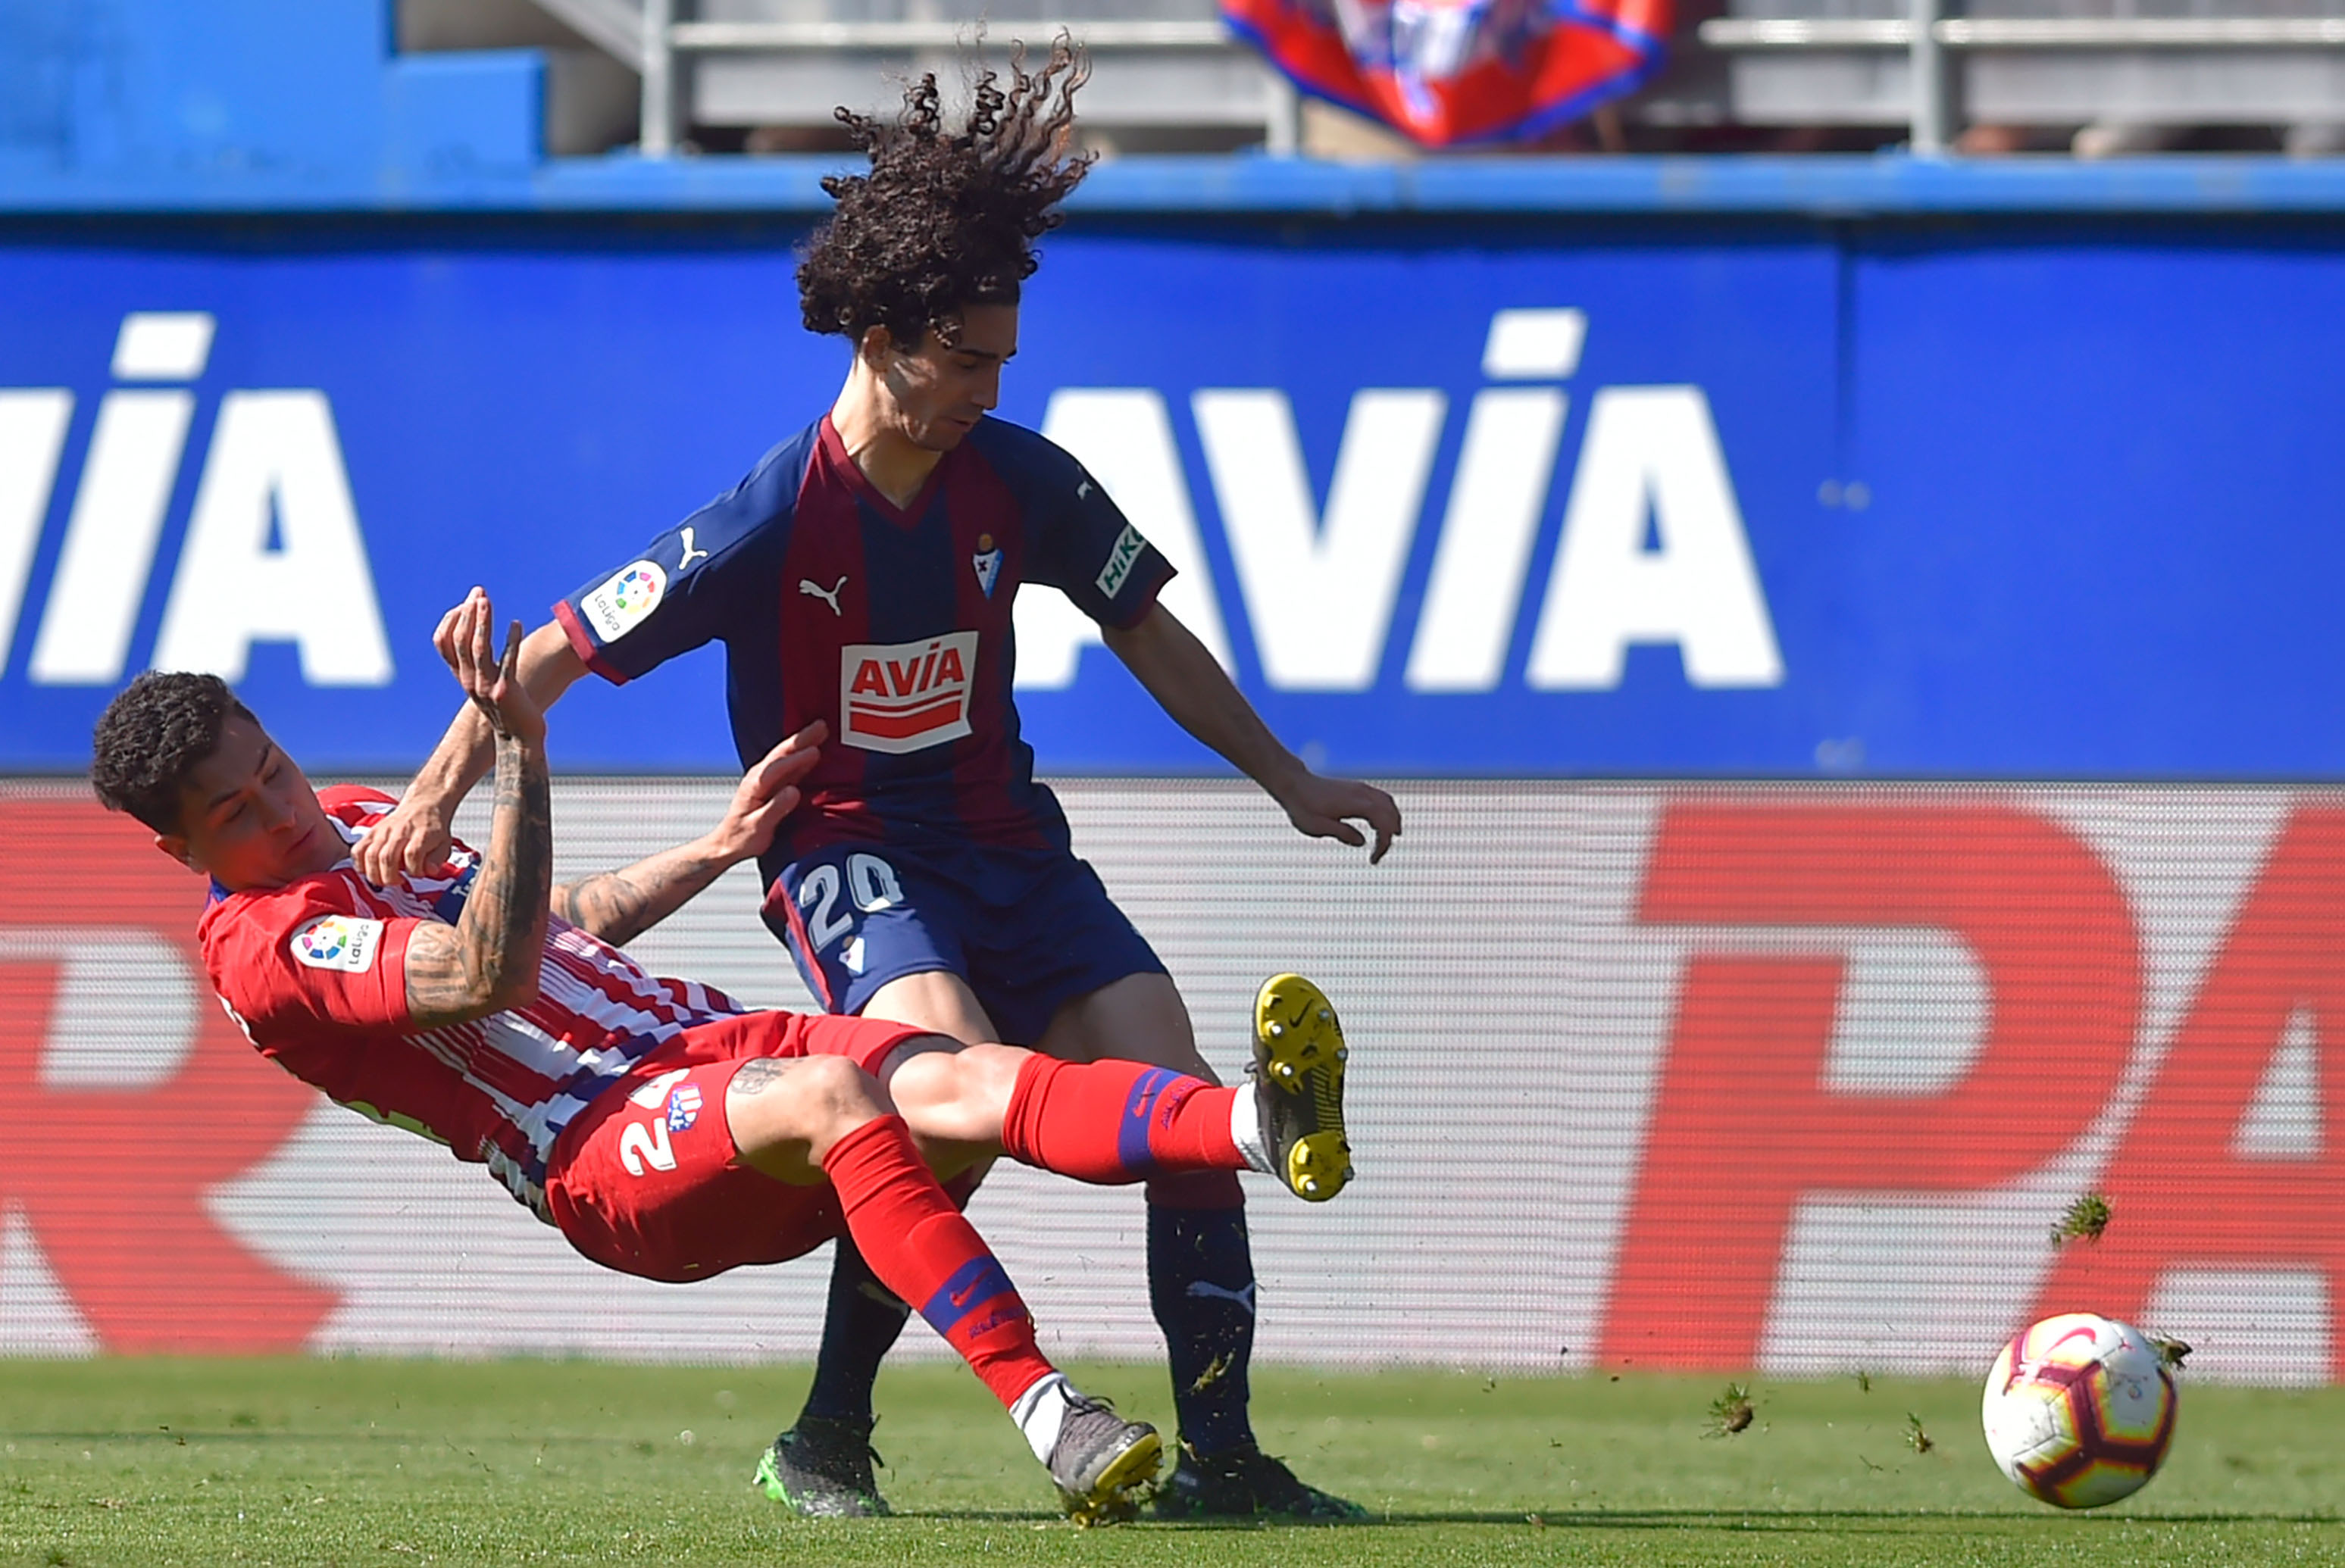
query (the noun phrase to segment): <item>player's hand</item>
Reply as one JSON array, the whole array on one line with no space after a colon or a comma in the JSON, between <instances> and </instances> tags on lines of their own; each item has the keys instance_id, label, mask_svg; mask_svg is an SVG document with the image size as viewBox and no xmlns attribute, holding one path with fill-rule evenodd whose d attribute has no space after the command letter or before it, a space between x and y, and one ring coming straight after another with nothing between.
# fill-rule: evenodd
<instances>
[{"instance_id":1,"label":"player's hand","mask_svg":"<svg viewBox=\"0 0 2345 1568\"><path fill-rule=\"evenodd\" d=\"M802 794L797 785L819 762L821 743L827 737L827 723L818 719L777 744L745 774L724 818L706 841L713 852L731 864L759 855L769 846L783 819L800 804Z\"/></svg>"},{"instance_id":2,"label":"player's hand","mask_svg":"<svg viewBox=\"0 0 2345 1568\"><path fill-rule=\"evenodd\" d=\"M403 875L426 875L443 865L453 842L448 814L435 804L412 792L390 813L380 818L353 848L353 859L360 875L375 886L387 886Z\"/></svg>"},{"instance_id":3,"label":"player's hand","mask_svg":"<svg viewBox=\"0 0 2345 1568\"><path fill-rule=\"evenodd\" d=\"M484 591L476 586L462 602L447 612L435 631L432 642L473 704L483 713L496 735L534 747L543 744L545 733L544 715L520 679L518 667L523 629L518 619L510 623L501 657L492 640L494 611Z\"/></svg>"},{"instance_id":4,"label":"player's hand","mask_svg":"<svg viewBox=\"0 0 2345 1568\"><path fill-rule=\"evenodd\" d=\"M1386 792L1365 783L1324 777L1305 770L1297 781L1280 793L1279 799L1295 829L1310 836L1331 837L1355 847L1369 842L1355 821L1366 824L1376 839L1368 859L1372 865L1380 862L1403 829L1397 804Z\"/></svg>"}]
</instances>

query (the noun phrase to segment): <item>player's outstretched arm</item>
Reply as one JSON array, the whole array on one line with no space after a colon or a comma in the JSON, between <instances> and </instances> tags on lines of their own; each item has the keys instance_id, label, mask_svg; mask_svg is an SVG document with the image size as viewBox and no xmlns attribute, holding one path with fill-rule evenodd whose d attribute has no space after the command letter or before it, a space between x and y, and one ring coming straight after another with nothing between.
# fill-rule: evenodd
<instances>
[{"instance_id":1,"label":"player's outstretched arm","mask_svg":"<svg viewBox=\"0 0 2345 1568\"><path fill-rule=\"evenodd\" d=\"M1376 837L1369 862L1380 862L1401 830L1399 809L1388 794L1367 784L1319 776L1277 740L1205 647L1160 602L1130 629L1104 628L1105 642L1176 723L1257 782L1280 804L1298 831L1358 846L1368 842L1355 822L1365 823Z\"/></svg>"},{"instance_id":2,"label":"player's outstretched arm","mask_svg":"<svg viewBox=\"0 0 2345 1568\"><path fill-rule=\"evenodd\" d=\"M722 821L708 834L628 865L553 888L553 913L614 946L622 946L662 920L709 886L725 870L764 853L782 821L800 803L799 784L819 759L827 726L819 719L777 745L744 775Z\"/></svg>"},{"instance_id":3,"label":"player's outstretched arm","mask_svg":"<svg viewBox=\"0 0 2345 1568\"><path fill-rule=\"evenodd\" d=\"M455 809L490 769L496 754L496 737L479 708L469 700L460 710L435 751L418 774L396 808L377 823L352 853L359 873L379 886L404 874L424 875L442 862L452 841L451 825ZM548 622L521 642L518 664L519 681L541 715L586 671L558 622Z\"/></svg>"},{"instance_id":4,"label":"player's outstretched arm","mask_svg":"<svg viewBox=\"0 0 2345 1568\"><path fill-rule=\"evenodd\" d=\"M443 618L433 638L492 740L497 790L488 847L457 923L420 922L410 935L404 963L406 1001L412 1026L426 1029L457 1024L530 1004L536 997L547 926L551 862L550 794L542 711L519 676L522 626L513 622L500 659L492 638L494 613L485 594L478 588Z\"/></svg>"}]
</instances>

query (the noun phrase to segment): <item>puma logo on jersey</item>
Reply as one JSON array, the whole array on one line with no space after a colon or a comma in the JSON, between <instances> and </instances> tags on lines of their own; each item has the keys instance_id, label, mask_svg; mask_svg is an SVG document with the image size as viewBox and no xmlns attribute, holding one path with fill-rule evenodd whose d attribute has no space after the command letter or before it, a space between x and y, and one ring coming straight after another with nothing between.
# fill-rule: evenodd
<instances>
[{"instance_id":1,"label":"puma logo on jersey","mask_svg":"<svg viewBox=\"0 0 2345 1568\"><path fill-rule=\"evenodd\" d=\"M705 550L696 549L695 545L695 529L691 526L685 526L681 531L681 538L685 551L676 570L680 572L686 569L695 559L706 559L712 553Z\"/></svg>"},{"instance_id":2,"label":"puma logo on jersey","mask_svg":"<svg viewBox=\"0 0 2345 1568\"><path fill-rule=\"evenodd\" d=\"M840 741L845 744L889 754L914 752L970 734L969 711L980 633L967 630L918 642L889 645L851 644L842 649L840 678Z\"/></svg>"},{"instance_id":3,"label":"puma logo on jersey","mask_svg":"<svg viewBox=\"0 0 2345 1568\"><path fill-rule=\"evenodd\" d=\"M1251 1283L1239 1290L1232 1290L1206 1280L1192 1280L1186 1287L1186 1293L1199 1298L1225 1300L1235 1303L1252 1315L1255 1312L1256 1284Z\"/></svg>"},{"instance_id":4,"label":"puma logo on jersey","mask_svg":"<svg viewBox=\"0 0 2345 1568\"><path fill-rule=\"evenodd\" d=\"M801 593L822 600L834 611L835 615L844 616L838 597L848 579L847 575L842 575L834 586L827 591L810 580L801 579L798 587Z\"/></svg>"}]
</instances>

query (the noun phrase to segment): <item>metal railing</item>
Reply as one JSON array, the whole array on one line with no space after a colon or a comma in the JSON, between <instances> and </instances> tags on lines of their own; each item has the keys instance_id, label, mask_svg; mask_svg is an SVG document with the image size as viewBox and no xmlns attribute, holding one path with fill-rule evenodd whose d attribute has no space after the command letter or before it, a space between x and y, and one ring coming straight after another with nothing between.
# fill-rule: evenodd
<instances>
[{"instance_id":1,"label":"metal railing","mask_svg":"<svg viewBox=\"0 0 2345 1568\"><path fill-rule=\"evenodd\" d=\"M719 55L828 53L848 49L908 51L955 48L971 43L980 25L973 21L944 19L827 21L681 21L674 15L676 0L643 0L640 55L642 76L641 153L653 158L673 156L679 141L679 76L692 57ZM1193 53L1203 50L1234 50L1240 46L1219 20L1069 18L1015 21L987 20L982 29L995 37L1051 38L1064 31L1094 54ZM1293 88L1276 72L1267 71L1264 117L1266 152L1292 156L1300 147L1300 103Z\"/></svg>"},{"instance_id":2,"label":"metal railing","mask_svg":"<svg viewBox=\"0 0 2345 1568\"><path fill-rule=\"evenodd\" d=\"M2110 52L2321 50L2345 48L2345 17L1950 17L1940 15L1940 0L1911 0L1906 18L1722 17L1702 21L1697 34L1705 46L1722 51L1908 52L1912 76L1911 147L1915 153L1939 155L1950 147L1954 106L1946 65L1947 52Z\"/></svg>"}]
</instances>

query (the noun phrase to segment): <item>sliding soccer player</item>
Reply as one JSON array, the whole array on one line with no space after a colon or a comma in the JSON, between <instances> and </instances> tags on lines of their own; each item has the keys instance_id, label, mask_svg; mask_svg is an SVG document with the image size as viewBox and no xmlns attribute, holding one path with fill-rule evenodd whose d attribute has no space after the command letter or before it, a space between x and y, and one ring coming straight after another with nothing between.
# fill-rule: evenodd
<instances>
[{"instance_id":1,"label":"sliding soccer player","mask_svg":"<svg viewBox=\"0 0 2345 1568\"><path fill-rule=\"evenodd\" d=\"M573 887L553 888L543 719L516 674L520 624L497 659L488 602L477 591L443 620L435 641L494 737L496 798L484 854L454 844L435 866L371 887L350 857L391 802L360 788L317 791L217 676L148 673L115 698L97 725L91 779L102 801L149 825L159 847L214 883L198 936L209 980L261 1053L348 1107L445 1144L458 1158L485 1164L518 1199L595 1263L679 1283L797 1256L844 1232L889 1290L919 1309L1006 1407L1079 1518L1109 1516L1158 1466L1157 1433L1085 1398L1041 1355L1028 1312L1005 1272L939 1181L1000 1154L1084 1180L1122 1183L1203 1169L1282 1171L1297 1189L1346 1159L1340 1110L1344 1053L1332 1013L1310 983L1284 976L1265 988L1256 1084L1241 1092L1132 1062L1071 1065L1005 1046L973 1046L878 1020L743 1011L710 987L651 976L616 946L767 845L821 761L818 726L782 740L746 774L722 824L705 838Z\"/></svg>"},{"instance_id":2,"label":"sliding soccer player","mask_svg":"<svg viewBox=\"0 0 2345 1568\"><path fill-rule=\"evenodd\" d=\"M1006 93L985 75L965 128L947 125L933 76L911 86L896 120L841 116L871 160L868 175L827 180L838 209L811 241L797 274L805 326L853 345L848 378L828 413L766 454L736 487L573 594L523 646L522 679L546 703L588 670L623 683L713 640L726 644L732 735L745 765L799 727L821 720L836 739L804 784L809 797L762 858L767 925L787 943L810 990L833 1013L902 1022L968 1041L1008 1039L1068 1061L1123 1055L1210 1080L1182 999L1160 961L1072 848L1060 804L1033 774L1013 703L1012 602L1023 583L1057 588L1102 626L1104 641L1173 718L1264 786L1302 832L1362 845L1367 823L1378 859L1400 828L1396 806L1381 790L1316 775L1275 739L1210 654L1156 598L1172 570L1074 459L1034 432L989 417L1017 341L1021 283L1037 267L1032 248L1089 165L1068 152L1082 61L1061 43L1034 76L1013 66ZM1302 1482L1256 1445L1246 1409L1256 1287L1238 1180L1221 1170L1161 1175L1147 1184L1151 1304L1169 1342L1181 1460L1157 1501L1163 1514L1358 1518L1362 1511ZM772 1495L807 1514L882 1512L868 1459L872 1380L907 1315L844 1242L835 1259L828 1324L804 1416L769 1452L760 1476ZM357 862L376 881L437 864L454 805L490 765L488 729L465 713ZM1330 1197L1347 1173L1327 1171L1317 1190Z\"/></svg>"}]
</instances>

